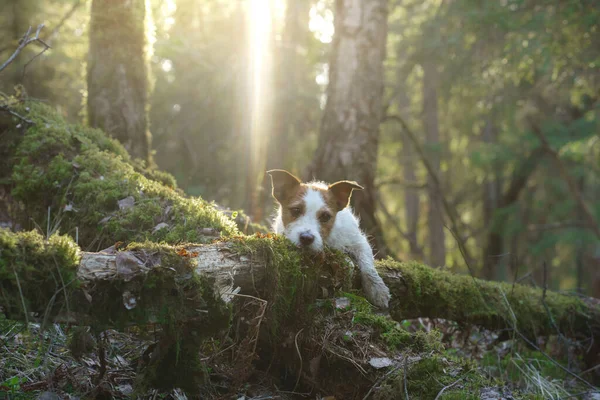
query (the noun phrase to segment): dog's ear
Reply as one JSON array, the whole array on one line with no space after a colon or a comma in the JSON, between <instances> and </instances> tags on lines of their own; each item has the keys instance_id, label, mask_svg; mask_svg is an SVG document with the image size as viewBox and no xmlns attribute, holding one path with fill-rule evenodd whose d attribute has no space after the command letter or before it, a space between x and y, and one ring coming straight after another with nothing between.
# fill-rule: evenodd
<instances>
[{"instance_id":1,"label":"dog's ear","mask_svg":"<svg viewBox=\"0 0 600 400\"><path fill-rule=\"evenodd\" d=\"M361 189L365 189L357 183L353 181L340 181L329 185L328 190L333 196L335 203L337 207L337 211L341 211L343 209L348 206L351 196L353 190L356 189L363 190Z\"/></svg>"},{"instance_id":2,"label":"dog's ear","mask_svg":"<svg viewBox=\"0 0 600 400\"><path fill-rule=\"evenodd\" d=\"M272 190L272 194L275 199L280 203L285 202L289 197L295 193L298 187L302 183L299 179L290 173L284 170L275 169L266 172L271 176Z\"/></svg>"}]
</instances>

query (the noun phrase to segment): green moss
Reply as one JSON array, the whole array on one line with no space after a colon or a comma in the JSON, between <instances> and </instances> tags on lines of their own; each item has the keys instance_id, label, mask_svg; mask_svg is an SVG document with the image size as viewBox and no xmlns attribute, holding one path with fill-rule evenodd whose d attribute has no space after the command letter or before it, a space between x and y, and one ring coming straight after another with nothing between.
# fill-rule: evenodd
<instances>
[{"instance_id":1,"label":"green moss","mask_svg":"<svg viewBox=\"0 0 600 400\"><path fill-rule=\"evenodd\" d=\"M441 318L484 326L489 329L495 329L515 326L526 336L533 338L542 333L557 332L551 320L550 315L564 334L588 330L590 325L598 324L586 314L589 309L582 301L575 297L570 297L548 291L544 300L549 310L544 307L542 290L522 285L513 285L506 283L490 282L431 268L415 262L399 263L389 259L378 263L378 268L399 270L403 277L390 283L392 292L402 294L402 298L392 299L390 311L394 319L399 320L426 316L432 318Z\"/></svg>"},{"instance_id":2,"label":"green moss","mask_svg":"<svg viewBox=\"0 0 600 400\"><path fill-rule=\"evenodd\" d=\"M373 311L373 307L364 298L351 293L343 293L342 296L349 298L354 311L353 322L360 325L374 329L376 337L380 337L390 350L403 349L410 348L416 352L439 351L443 349L442 338L442 334L435 330L427 332L420 331L411 333L402 328L398 322L393 320L388 316L377 314Z\"/></svg>"},{"instance_id":3,"label":"green moss","mask_svg":"<svg viewBox=\"0 0 600 400\"><path fill-rule=\"evenodd\" d=\"M250 217L242 210L220 210L234 220L240 232L246 235L252 235L257 233L261 233L266 234L271 230L267 226L251 221Z\"/></svg>"},{"instance_id":4,"label":"green moss","mask_svg":"<svg viewBox=\"0 0 600 400\"><path fill-rule=\"evenodd\" d=\"M483 375L471 361L450 357L445 357L439 354L431 354L410 363L406 369L401 368L382 384L380 390L374 394L374 398L380 400L406 398L404 393L408 393L409 397L426 400L435 399L442 389L460 380L454 385L445 389L439 399L479 399L479 390L486 387L495 386L495 383Z\"/></svg>"},{"instance_id":5,"label":"green moss","mask_svg":"<svg viewBox=\"0 0 600 400\"><path fill-rule=\"evenodd\" d=\"M567 364L566 360L562 360L554 358L550 360L538 351L534 351L520 346L521 348L514 352L510 352L500 359L496 353L492 352L485 354L481 362L482 366L496 375L508 380L516 384L521 385L525 384L527 376L522 372L532 368L539 373L539 375L545 379L554 380L563 380L569 376L564 369L560 368L556 363L563 365Z\"/></svg>"},{"instance_id":6,"label":"green moss","mask_svg":"<svg viewBox=\"0 0 600 400\"><path fill-rule=\"evenodd\" d=\"M152 169L145 169L142 164L132 162L123 147L98 130L66 124L63 119L41 104L31 103L29 113L24 109L19 109L35 122L21 136L11 161L11 173L9 183L14 199L27 205L20 214L12 216L25 226L42 227L45 231L48 224L48 210L50 209L50 228L78 237L82 247L93 250L107 247L118 241L128 242L149 240L157 242L162 241L173 244L183 242L207 243L216 236L237 234L238 230L233 220L215 209L213 205L199 198L187 198L173 188L177 187L171 176ZM131 197L132 204L119 206L119 201Z\"/></svg>"},{"instance_id":7,"label":"green moss","mask_svg":"<svg viewBox=\"0 0 600 400\"><path fill-rule=\"evenodd\" d=\"M25 312L46 312L40 317L48 317L69 308L72 292L78 285L76 278L76 270L79 260L79 248L72 239L66 236L53 235L47 240L36 232L23 232L16 234L4 229L0 229L0 288L2 305L8 315L20 319L28 319L23 317Z\"/></svg>"},{"instance_id":8,"label":"green moss","mask_svg":"<svg viewBox=\"0 0 600 400\"><path fill-rule=\"evenodd\" d=\"M267 262L266 279L263 298L269 300L269 309L267 320L272 339L277 340L282 325L288 323L292 317L294 322L289 325L290 329L297 326L301 326L311 320L317 309L315 305L316 300L324 297L324 288L330 298L337 291L351 289L354 271L352 266L348 263L345 255L337 251L327 250L323 253L316 253L301 251L286 238L279 235L258 235L234 239L234 247L238 253L251 257L259 254L266 258Z\"/></svg>"}]
</instances>

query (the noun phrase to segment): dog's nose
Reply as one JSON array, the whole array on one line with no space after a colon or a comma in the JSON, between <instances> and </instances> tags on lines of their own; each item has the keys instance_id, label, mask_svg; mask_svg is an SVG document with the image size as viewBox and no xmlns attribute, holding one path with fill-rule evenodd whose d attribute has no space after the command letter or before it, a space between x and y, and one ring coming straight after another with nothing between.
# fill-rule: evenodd
<instances>
[{"instance_id":1,"label":"dog's nose","mask_svg":"<svg viewBox=\"0 0 600 400\"><path fill-rule=\"evenodd\" d=\"M306 246L307 246L313 243L315 238L314 235L308 232L305 232L300 234L300 241L301 245Z\"/></svg>"}]
</instances>

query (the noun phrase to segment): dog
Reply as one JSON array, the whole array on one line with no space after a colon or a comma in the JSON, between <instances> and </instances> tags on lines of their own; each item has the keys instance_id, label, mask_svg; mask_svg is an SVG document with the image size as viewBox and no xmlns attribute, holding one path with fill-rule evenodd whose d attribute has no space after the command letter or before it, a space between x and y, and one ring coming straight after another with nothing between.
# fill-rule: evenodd
<instances>
[{"instance_id":1,"label":"dog","mask_svg":"<svg viewBox=\"0 0 600 400\"><path fill-rule=\"evenodd\" d=\"M274 220L273 227L274 232L285 236L298 247L318 252L326 246L348 253L356 259L361 276L362 286L368 300L377 307L387 310L391 293L375 269L373 251L365 235L360 229L358 220L349 205L352 192L356 189L364 189L358 183L351 181L340 181L329 185L322 182L304 183L286 170L271 170L267 172L271 178L273 196L279 205L278 213Z\"/></svg>"}]
</instances>

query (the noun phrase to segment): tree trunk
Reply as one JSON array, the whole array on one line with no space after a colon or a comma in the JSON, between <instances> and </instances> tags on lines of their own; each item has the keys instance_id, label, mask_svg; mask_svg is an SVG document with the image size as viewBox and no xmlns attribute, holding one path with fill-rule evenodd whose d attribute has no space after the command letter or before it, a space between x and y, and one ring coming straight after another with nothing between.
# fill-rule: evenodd
<instances>
[{"instance_id":1,"label":"tree trunk","mask_svg":"<svg viewBox=\"0 0 600 400\"><path fill-rule=\"evenodd\" d=\"M493 222L493 216L495 211L499 207L501 192L501 185L496 173L495 174L496 167L494 166L494 173L487 174L483 185L483 191L482 195L483 199L483 226L488 227L492 226ZM495 131L491 120L489 117L484 126L482 138L484 143L488 144L496 142ZM490 279L497 276L497 265L502 261L502 257L499 251L496 255L492 256L496 258L491 265L492 265L492 270L488 272ZM498 240L503 241L501 237L493 239L497 241ZM488 257L487 253L485 256Z\"/></svg>"},{"instance_id":2,"label":"tree trunk","mask_svg":"<svg viewBox=\"0 0 600 400\"><path fill-rule=\"evenodd\" d=\"M147 113L148 89L148 69L146 57L145 0L93 0L92 5L90 27L90 42L87 79L88 87L88 119L90 126L100 128L121 142L132 156L147 161L151 161L151 137L148 130Z\"/></svg>"},{"instance_id":3,"label":"tree trunk","mask_svg":"<svg viewBox=\"0 0 600 400\"><path fill-rule=\"evenodd\" d=\"M418 241L418 225L420 213L420 208L419 189L409 187L405 187L404 192L406 231L407 239L409 243L409 249L411 256L415 259L423 260L423 251ZM402 141L402 150L399 156L399 162L402 166L403 174L403 179L407 182L417 182L416 169L419 160L415 158L415 152L414 147L408 138L399 131L399 140ZM398 105L400 114L406 121L410 110L410 102L405 85L403 85L398 96ZM405 76L399 74L398 78L401 82L405 82Z\"/></svg>"},{"instance_id":4,"label":"tree trunk","mask_svg":"<svg viewBox=\"0 0 600 400\"><path fill-rule=\"evenodd\" d=\"M354 207L361 220L361 225L368 235L374 238L374 251L383 258L387 252L381 228L375 216L376 190L374 180L377 168L377 155L382 104L384 77L383 65L387 34L387 0L335 0L335 32L329 66L329 83L327 91L327 101L322 122L318 146L314 160L308 171L308 178L316 178L330 182L345 179L355 180L365 187L364 191L355 194Z\"/></svg>"},{"instance_id":5,"label":"tree trunk","mask_svg":"<svg viewBox=\"0 0 600 400\"><path fill-rule=\"evenodd\" d=\"M438 73L435 64L426 61L423 65L424 72L423 81L423 119L427 145L433 148L428 157L436 176L440 177L440 138L438 120L438 110L437 89ZM444 224L444 216L439 189L430 176L428 178L428 191L429 203L427 220L429 232L430 252L429 260L431 265L437 267L444 266L446 255Z\"/></svg>"},{"instance_id":6,"label":"tree trunk","mask_svg":"<svg viewBox=\"0 0 600 400\"><path fill-rule=\"evenodd\" d=\"M518 201L520 193L525 187L530 177L534 172L539 160L544 153L543 149L539 148L535 150L516 168L509 186L506 191L502 194L498 204L498 209L510 206ZM484 267L481 275L486 279L493 280L496 273L496 266L500 256L504 251L504 244L503 233L506 220L503 218L498 218L493 224L488 227L488 235L486 245L484 252Z\"/></svg>"}]
</instances>

